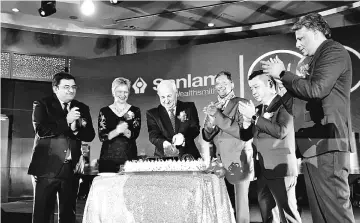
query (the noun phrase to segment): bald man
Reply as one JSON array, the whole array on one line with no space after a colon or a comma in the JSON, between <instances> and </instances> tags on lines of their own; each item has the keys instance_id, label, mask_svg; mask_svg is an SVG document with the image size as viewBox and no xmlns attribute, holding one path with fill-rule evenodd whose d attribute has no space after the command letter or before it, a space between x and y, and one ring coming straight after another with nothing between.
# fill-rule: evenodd
<instances>
[{"instance_id":1,"label":"bald man","mask_svg":"<svg viewBox=\"0 0 360 223\"><path fill-rule=\"evenodd\" d=\"M293 116L289 113L284 105L280 95L277 95L276 85L274 79L266 75L260 70L252 73L249 78L249 85L254 97L261 104L255 108L253 103L247 103L239 102L239 112L244 115L244 119L251 123L250 127L240 133L240 138L246 136L249 138L253 135L253 143L258 156L257 163L259 172L257 173L258 177L257 182L258 201L263 222L272 222L272 209L277 205L279 211L281 222L301 222L301 218L297 208L297 203L295 193L298 172L297 161L295 154L295 137Z\"/></svg>"},{"instance_id":2,"label":"bald man","mask_svg":"<svg viewBox=\"0 0 360 223\"><path fill-rule=\"evenodd\" d=\"M175 81L171 80L163 80L157 87L157 91L160 101L160 105L147 111L146 116L150 142L155 145L155 149L154 156L159 158L168 157L177 157L182 158L189 155L196 159L200 158L200 154L195 144L194 139L200 134L200 128L197 110L193 102L183 102L178 100L178 93Z\"/></svg>"}]
</instances>

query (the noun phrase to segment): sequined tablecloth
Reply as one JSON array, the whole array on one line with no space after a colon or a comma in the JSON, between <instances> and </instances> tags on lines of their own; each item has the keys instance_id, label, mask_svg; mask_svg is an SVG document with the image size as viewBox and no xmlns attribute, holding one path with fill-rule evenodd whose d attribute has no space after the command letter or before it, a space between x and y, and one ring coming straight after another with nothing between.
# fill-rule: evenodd
<instances>
[{"instance_id":1,"label":"sequined tablecloth","mask_svg":"<svg viewBox=\"0 0 360 223\"><path fill-rule=\"evenodd\" d=\"M83 217L83 223L191 223L230 223L235 222L233 210L228 195L224 180L210 174L192 173L155 173L151 174L131 174L112 176L98 176L94 180L87 199Z\"/></svg>"}]
</instances>

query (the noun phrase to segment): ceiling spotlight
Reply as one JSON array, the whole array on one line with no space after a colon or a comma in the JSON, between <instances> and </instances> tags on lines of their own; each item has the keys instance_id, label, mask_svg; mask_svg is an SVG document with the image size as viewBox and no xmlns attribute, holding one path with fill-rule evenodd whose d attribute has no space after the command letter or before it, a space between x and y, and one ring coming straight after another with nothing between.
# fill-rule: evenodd
<instances>
[{"instance_id":1,"label":"ceiling spotlight","mask_svg":"<svg viewBox=\"0 0 360 223\"><path fill-rule=\"evenodd\" d=\"M41 8L38 10L41 17L44 17L49 16L55 13L56 13L56 1L41 1Z\"/></svg>"},{"instance_id":2,"label":"ceiling spotlight","mask_svg":"<svg viewBox=\"0 0 360 223\"><path fill-rule=\"evenodd\" d=\"M19 9L15 8L13 8L12 11L15 12L19 12Z\"/></svg>"},{"instance_id":3,"label":"ceiling spotlight","mask_svg":"<svg viewBox=\"0 0 360 223\"><path fill-rule=\"evenodd\" d=\"M115 0L110 0L110 3L113 4L117 4L121 1Z\"/></svg>"},{"instance_id":4,"label":"ceiling spotlight","mask_svg":"<svg viewBox=\"0 0 360 223\"><path fill-rule=\"evenodd\" d=\"M208 23L208 27L214 27L216 25L213 23Z\"/></svg>"},{"instance_id":5,"label":"ceiling spotlight","mask_svg":"<svg viewBox=\"0 0 360 223\"><path fill-rule=\"evenodd\" d=\"M95 8L94 4L92 0L84 0L84 1L80 7L81 8L81 12L86 16L89 16L93 14L95 10Z\"/></svg>"}]
</instances>

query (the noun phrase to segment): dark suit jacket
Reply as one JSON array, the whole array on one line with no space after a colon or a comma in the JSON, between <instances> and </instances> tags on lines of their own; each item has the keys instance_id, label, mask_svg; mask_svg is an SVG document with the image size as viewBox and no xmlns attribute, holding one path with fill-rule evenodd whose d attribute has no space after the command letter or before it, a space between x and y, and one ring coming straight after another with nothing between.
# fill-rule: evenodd
<instances>
[{"instance_id":1,"label":"dark suit jacket","mask_svg":"<svg viewBox=\"0 0 360 223\"><path fill-rule=\"evenodd\" d=\"M163 145L163 142L167 140L171 143L174 135L178 133L183 133L185 140L185 146L179 146L178 149L181 157L184 154L190 154L196 159L200 157L200 154L195 144L194 139L198 136L200 132L200 128L198 115L197 110L193 102L183 102L178 100L176 107L175 132L173 129L171 123L170 118L165 108L161 105L155 108L148 110L146 114L147 118L147 123L149 135L149 139L151 143L155 145L155 151L154 155L158 157L165 157ZM183 110L186 114L187 120L183 122L178 118L179 115Z\"/></svg>"},{"instance_id":2,"label":"dark suit jacket","mask_svg":"<svg viewBox=\"0 0 360 223\"><path fill-rule=\"evenodd\" d=\"M285 177L286 176L298 176L298 171L297 160L295 154L295 137L293 117L287 110L283 104L280 96L276 96L267 108L267 112L272 114L272 117L268 119L264 118L262 112L262 105L257 106L259 117L257 123L252 125L246 130L241 130L240 136L246 140L251 132L252 133L254 146L259 156L259 163L262 175L269 179Z\"/></svg>"},{"instance_id":3,"label":"dark suit jacket","mask_svg":"<svg viewBox=\"0 0 360 223\"><path fill-rule=\"evenodd\" d=\"M78 107L81 114L81 117L85 119L87 123L85 127L79 127L78 135L74 135L67 123L65 115L61 105L55 94L54 95L38 101L34 101L32 119L35 132L35 136L32 156L29 168L27 173L35 176L54 177L58 174L65 160L66 152L69 147L71 150L73 168L79 160L81 153L81 141L91 142L95 136L95 132L92 124L92 120L90 114L89 107L79 101L73 100L70 105L72 107Z\"/></svg>"},{"instance_id":4,"label":"dark suit jacket","mask_svg":"<svg viewBox=\"0 0 360 223\"><path fill-rule=\"evenodd\" d=\"M312 116L319 120L322 126L320 129L325 133L321 135L319 140L312 140L318 142L310 148L303 147L299 147L304 157L310 157L325 153L329 151L352 151L352 131L350 107L350 92L352 81L352 68L351 59L346 49L340 44L332 40L326 40L318 48L310 62L308 71L309 75L304 78L299 77L291 72L286 72L281 79L286 89L300 99L308 101L308 110L314 114Z\"/></svg>"},{"instance_id":5,"label":"dark suit jacket","mask_svg":"<svg viewBox=\"0 0 360 223\"><path fill-rule=\"evenodd\" d=\"M249 179L251 175L249 168L250 162L252 165L252 151L251 142L248 143L240 139L240 130L243 120L242 116L238 110L238 101L247 102L249 101L245 99L236 97L229 101L224 111L217 111L214 116L215 118L214 122L215 128L203 128L202 131L203 139L208 142L212 141L216 148L222 162L226 170L226 177L229 182L233 184L245 179Z\"/></svg>"}]
</instances>

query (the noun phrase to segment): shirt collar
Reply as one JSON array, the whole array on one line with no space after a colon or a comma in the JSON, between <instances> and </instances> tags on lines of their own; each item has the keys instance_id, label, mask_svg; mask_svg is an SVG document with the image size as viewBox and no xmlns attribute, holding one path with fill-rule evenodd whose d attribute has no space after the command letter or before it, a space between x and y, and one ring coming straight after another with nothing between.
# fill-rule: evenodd
<instances>
[{"instance_id":1,"label":"shirt collar","mask_svg":"<svg viewBox=\"0 0 360 223\"><path fill-rule=\"evenodd\" d=\"M264 104L264 105L269 106L274 99L277 95L275 94L272 98L265 103Z\"/></svg>"},{"instance_id":2,"label":"shirt collar","mask_svg":"<svg viewBox=\"0 0 360 223\"><path fill-rule=\"evenodd\" d=\"M174 114L176 114L176 106L172 109L174 109ZM170 113L170 109L166 109L168 113Z\"/></svg>"},{"instance_id":3,"label":"shirt collar","mask_svg":"<svg viewBox=\"0 0 360 223\"><path fill-rule=\"evenodd\" d=\"M58 98L58 99L60 103L62 108L64 108L64 103L66 102L64 102ZM70 101L66 104L68 104L68 109L70 107L71 101Z\"/></svg>"}]
</instances>

